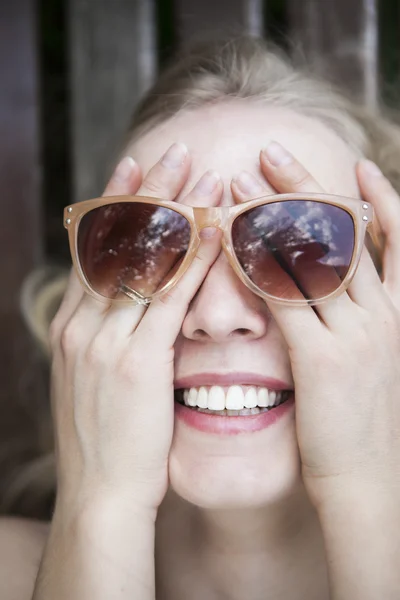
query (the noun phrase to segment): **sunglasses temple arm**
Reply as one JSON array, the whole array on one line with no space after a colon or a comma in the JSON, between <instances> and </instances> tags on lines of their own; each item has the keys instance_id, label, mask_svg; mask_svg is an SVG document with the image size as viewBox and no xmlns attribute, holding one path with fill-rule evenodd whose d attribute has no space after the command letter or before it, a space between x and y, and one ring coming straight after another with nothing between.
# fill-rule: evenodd
<instances>
[{"instance_id":1,"label":"sunglasses temple arm","mask_svg":"<svg viewBox=\"0 0 400 600\"><path fill-rule=\"evenodd\" d=\"M385 236L377 218L374 214L374 220L368 225L367 229L367 233L372 243L372 247L368 243L367 246L372 255L372 257L378 272L380 275L382 273L383 263L383 258L385 246Z\"/></svg>"}]
</instances>

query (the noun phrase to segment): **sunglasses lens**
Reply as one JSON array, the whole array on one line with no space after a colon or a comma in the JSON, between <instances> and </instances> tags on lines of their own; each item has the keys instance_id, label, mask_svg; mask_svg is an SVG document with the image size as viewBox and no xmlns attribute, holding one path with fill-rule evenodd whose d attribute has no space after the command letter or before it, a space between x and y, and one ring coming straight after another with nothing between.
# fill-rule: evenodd
<instances>
[{"instance_id":1,"label":"sunglasses lens","mask_svg":"<svg viewBox=\"0 0 400 600\"><path fill-rule=\"evenodd\" d=\"M232 227L232 241L236 256L245 273L259 289L278 299L293 300L319 300L332 293L340 286L348 271L352 260L355 243L355 234L353 218L347 211L339 207L319 201L294 200L270 203L249 210L239 215L235 220Z\"/></svg>"},{"instance_id":2,"label":"sunglasses lens","mask_svg":"<svg viewBox=\"0 0 400 600\"><path fill-rule=\"evenodd\" d=\"M188 249L191 235L191 228L188 220L179 213L172 209L139 202L122 202L107 205L94 209L84 215L79 224L77 243L77 250L81 268L90 286L99 294L109 299L135 297L135 293L147 297L162 289L172 278L178 270Z\"/></svg>"}]
</instances>

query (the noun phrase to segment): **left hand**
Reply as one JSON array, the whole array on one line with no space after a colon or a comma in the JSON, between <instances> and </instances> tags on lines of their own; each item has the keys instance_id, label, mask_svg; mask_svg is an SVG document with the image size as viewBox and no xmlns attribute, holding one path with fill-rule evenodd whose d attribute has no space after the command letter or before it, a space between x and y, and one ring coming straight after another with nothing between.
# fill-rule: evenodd
<instances>
[{"instance_id":1,"label":"left hand","mask_svg":"<svg viewBox=\"0 0 400 600\"><path fill-rule=\"evenodd\" d=\"M383 174L374 174L368 167L370 161L361 161L356 167L362 198L372 203L386 239L381 280L368 251L364 248L358 269L347 291L338 297L312 308L269 303L269 308L288 344L295 389L295 410L296 428L305 488L313 504L318 508L334 494L341 496L357 491L359 497L389 498L400 503L400 198ZM322 188L296 159L288 153L288 159L278 166L271 165L263 151L260 156L260 164L263 175L278 193L299 192L306 193L323 192ZM233 180L232 191L237 202L272 193L259 181L260 193L244 194Z\"/></svg>"}]
</instances>

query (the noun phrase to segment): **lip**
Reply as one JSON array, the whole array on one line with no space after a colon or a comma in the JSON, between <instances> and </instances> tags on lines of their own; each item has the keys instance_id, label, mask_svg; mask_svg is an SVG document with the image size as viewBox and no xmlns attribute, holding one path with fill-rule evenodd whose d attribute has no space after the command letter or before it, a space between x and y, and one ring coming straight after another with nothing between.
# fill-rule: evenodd
<instances>
[{"instance_id":1,"label":"lip","mask_svg":"<svg viewBox=\"0 0 400 600\"><path fill-rule=\"evenodd\" d=\"M204 433L208 433L220 435L233 435L256 432L274 425L286 415L294 412L295 397L293 392L288 400L270 411L255 415L241 416L227 416L211 415L193 410L175 401L175 415L178 421L182 422L186 426Z\"/></svg>"},{"instance_id":2,"label":"lip","mask_svg":"<svg viewBox=\"0 0 400 600\"><path fill-rule=\"evenodd\" d=\"M254 385L267 388L270 390L293 390L293 385L278 379L267 377L263 375L248 372L216 373L207 372L205 373L198 373L194 375L177 378L174 383L174 388L178 389L194 387L218 385L220 386L241 385Z\"/></svg>"}]
</instances>

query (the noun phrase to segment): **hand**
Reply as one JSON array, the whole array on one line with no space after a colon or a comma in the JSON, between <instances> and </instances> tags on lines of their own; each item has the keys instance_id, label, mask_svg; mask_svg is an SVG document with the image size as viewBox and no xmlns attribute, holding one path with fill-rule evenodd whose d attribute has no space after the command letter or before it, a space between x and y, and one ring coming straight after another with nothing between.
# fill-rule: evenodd
<instances>
[{"instance_id":1,"label":"hand","mask_svg":"<svg viewBox=\"0 0 400 600\"><path fill-rule=\"evenodd\" d=\"M383 174L374 175L369 169L370 161L361 161L356 167L362 196L373 205L387 242L383 258L383 277L381 281L368 251L364 248L359 267L347 291L338 297L315 307L294 307L269 303L269 307L288 344L295 389L295 409L296 427L304 484L313 504L318 507L334 493L344 496L355 490L370 496L400 498L400 368L400 199ZM277 166L270 163L263 151L260 156L261 172L279 193L297 192L310 193L324 191L307 171L288 152L286 161ZM253 178L252 195L243 193L234 180L231 187L234 197L240 202L272 192Z\"/></svg>"},{"instance_id":2,"label":"hand","mask_svg":"<svg viewBox=\"0 0 400 600\"><path fill-rule=\"evenodd\" d=\"M113 306L100 302L83 292L75 273L71 273L68 287L60 308L51 325L50 333L53 356L52 371L52 408L55 431L58 480L57 503L80 508L100 496L127 500L134 506L156 511L165 494L168 484L168 456L172 440L174 417L174 344L191 300L220 251L219 231L212 238L202 240L197 257L178 284L167 294L152 302L148 308L136 305ZM124 159L108 185L104 195L138 194L174 200L182 189L190 170L190 158L184 146L175 144L163 159L152 168L142 183L140 169L131 159ZM206 173L195 187L183 200L185 204L201 206L216 206L222 197L223 185L217 173ZM210 181L215 186L210 191Z\"/></svg>"}]
</instances>

